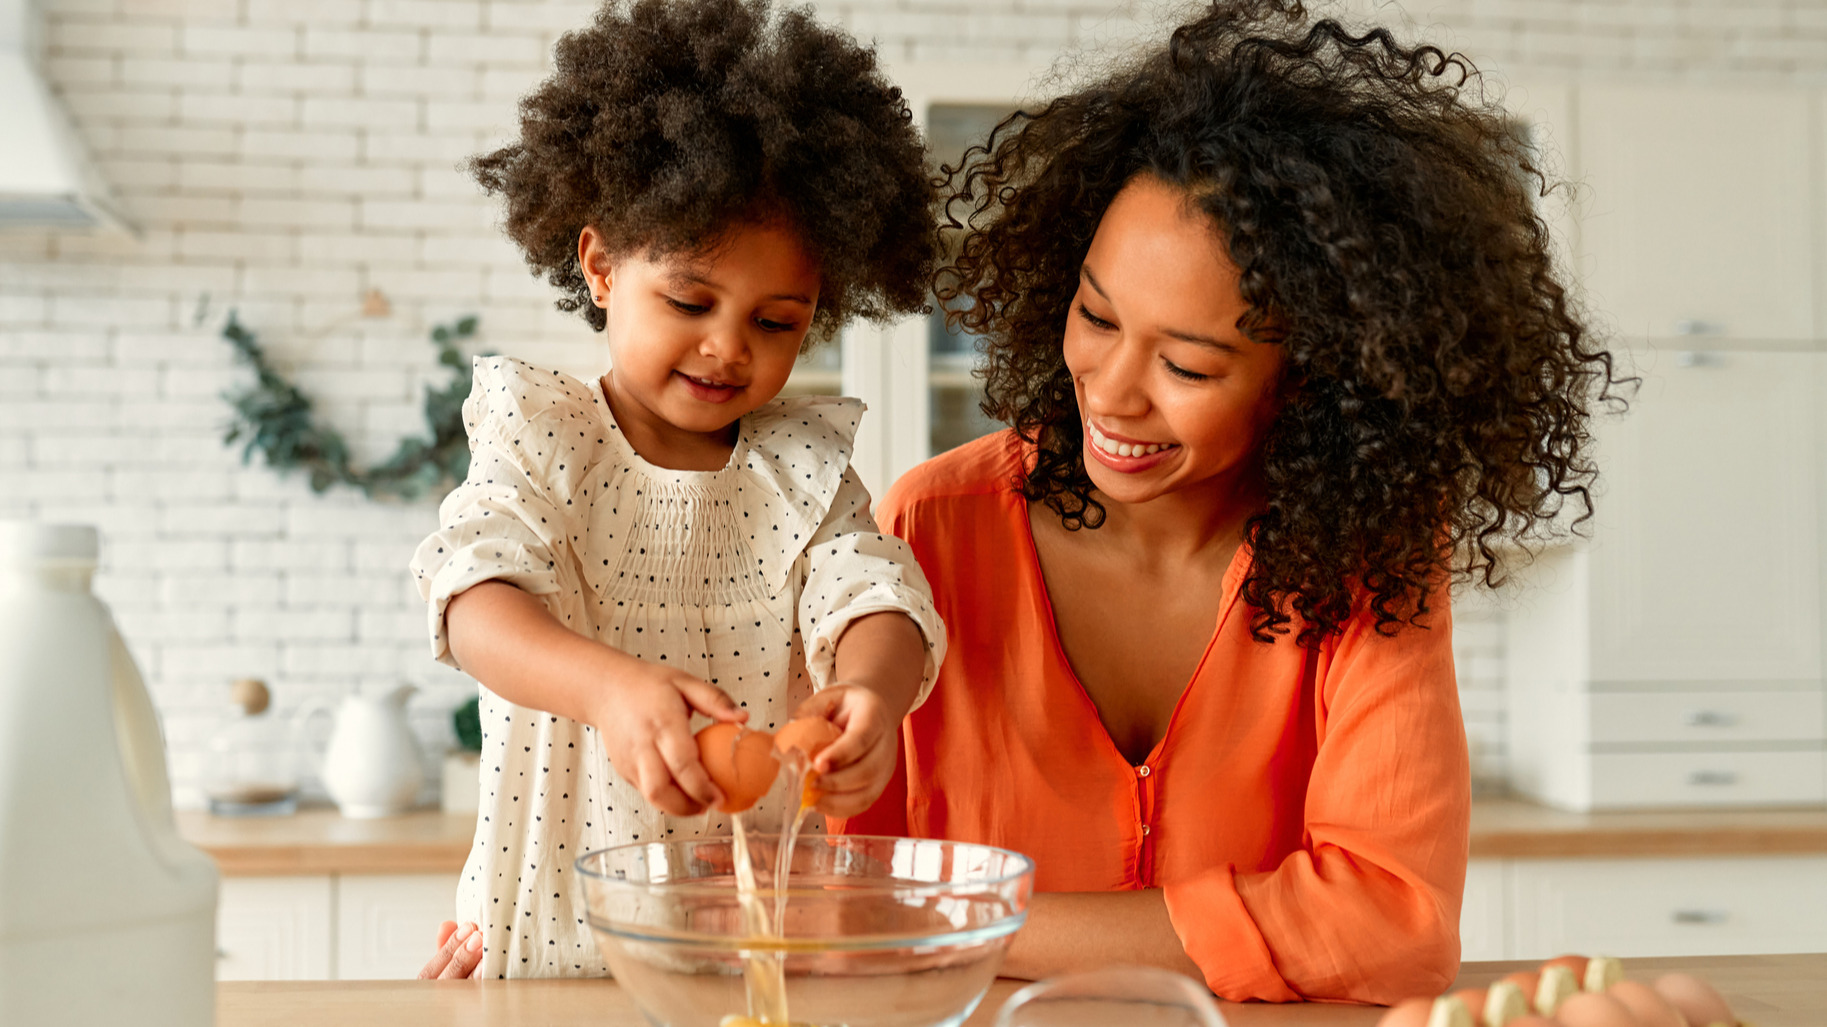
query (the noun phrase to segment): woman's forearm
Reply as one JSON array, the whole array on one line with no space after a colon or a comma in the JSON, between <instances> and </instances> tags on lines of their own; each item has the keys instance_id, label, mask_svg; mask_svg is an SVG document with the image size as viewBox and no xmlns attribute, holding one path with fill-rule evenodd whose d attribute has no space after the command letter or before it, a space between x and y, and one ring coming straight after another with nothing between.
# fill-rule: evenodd
<instances>
[{"instance_id":1,"label":"woman's forearm","mask_svg":"<svg viewBox=\"0 0 1827 1027\"><path fill-rule=\"evenodd\" d=\"M597 725L606 684L636 658L570 630L553 617L538 598L506 582L490 581L477 584L451 599L446 611L446 628L451 652L462 669L508 702Z\"/></svg>"},{"instance_id":2,"label":"woman's forearm","mask_svg":"<svg viewBox=\"0 0 1827 1027\"><path fill-rule=\"evenodd\" d=\"M1033 980L1120 964L1153 966L1181 973L1203 983L1203 974L1187 955L1171 923L1163 891L1156 889L1134 891L1035 894L1025 924L1017 934L1000 975Z\"/></svg>"}]
</instances>

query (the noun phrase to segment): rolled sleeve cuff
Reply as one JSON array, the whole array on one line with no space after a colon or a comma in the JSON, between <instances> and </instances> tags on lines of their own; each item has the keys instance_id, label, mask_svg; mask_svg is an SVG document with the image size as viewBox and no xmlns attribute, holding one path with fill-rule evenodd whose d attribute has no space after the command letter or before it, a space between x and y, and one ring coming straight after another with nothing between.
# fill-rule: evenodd
<instances>
[{"instance_id":1,"label":"rolled sleeve cuff","mask_svg":"<svg viewBox=\"0 0 1827 1027\"><path fill-rule=\"evenodd\" d=\"M834 680L837 643L850 623L865 616L883 612L896 612L910 617L921 632L925 643L925 663L920 686L910 710L919 708L930 694L945 653L946 641L944 628L931 602L921 590L889 583L876 583L821 620L817 628L806 641L806 667L815 688L823 688Z\"/></svg>"},{"instance_id":2,"label":"rolled sleeve cuff","mask_svg":"<svg viewBox=\"0 0 1827 1027\"><path fill-rule=\"evenodd\" d=\"M1212 869L1189 879L1165 885L1164 894L1170 920L1187 954L1200 968L1208 987L1219 997L1231 1001L1259 1001L1282 1002L1300 1001L1302 997L1290 988L1277 969L1268 946L1238 892L1231 866Z\"/></svg>"},{"instance_id":3,"label":"rolled sleeve cuff","mask_svg":"<svg viewBox=\"0 0 1827 1027\"><path fill-rule=\"evenodd\" d=\"M458 549L428 579L423 596L427 604L432 655L438 662L461 669L449 651L446 612L451 599L477 584L492 580L503 581L536 596L558 591L557 577L551 559L544 550L518 542L489 538Z\"/></svg>"}]
</instances>

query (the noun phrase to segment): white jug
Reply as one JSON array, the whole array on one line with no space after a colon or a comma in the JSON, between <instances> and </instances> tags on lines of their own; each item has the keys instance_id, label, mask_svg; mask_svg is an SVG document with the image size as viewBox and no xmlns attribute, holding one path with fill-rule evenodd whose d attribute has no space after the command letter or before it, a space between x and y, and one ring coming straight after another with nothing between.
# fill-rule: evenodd
<instances>
[{"instance_id":1,"label":"white jug","mask_svg":"<svg viewBox=\"0 0 1827 1027\"><path fill-rule=\"evenodd\" d=\"M360 819L386 817L404 813L413 807L425 775L420 750L406 719L405 704L415 688L408 683L377 696L356 691L345 698L335 714L335 724L321 760L320 774L323 784L345 817Z\"/></svg>"},{"instance_id":2,"label":"white jug","mask_svg":"<svg viewBox=\"0 0 1827 1027\"><path fill-rule=\"evenodd\" d=\"M180 839L175 829L161 737L149 696L107 610L89 591L99 545L94 528L0 521L0 1024L161 1027L194 1027L213 1024L217 872L209 858Z\"/></svg>"}]
</instances>

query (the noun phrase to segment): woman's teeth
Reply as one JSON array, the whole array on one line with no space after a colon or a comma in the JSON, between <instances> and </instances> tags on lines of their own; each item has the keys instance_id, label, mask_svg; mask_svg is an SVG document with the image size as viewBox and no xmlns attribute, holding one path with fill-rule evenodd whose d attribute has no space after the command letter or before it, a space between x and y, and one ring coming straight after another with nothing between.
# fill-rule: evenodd
<instances>
[{"instance_id":1,"label":"woman's teeth","mask_svg":"<svg viewBox=\"0 0 1827 1027\"><path fill-rule=\"evenodd\" d=\"M1088 426L1094 444L1109 454L1121 457L1144 456L1170 449L1177 448L1177 444L1135 444L1115 441L1105 436L1094 426Z\"/></svg>"}]
</instances>

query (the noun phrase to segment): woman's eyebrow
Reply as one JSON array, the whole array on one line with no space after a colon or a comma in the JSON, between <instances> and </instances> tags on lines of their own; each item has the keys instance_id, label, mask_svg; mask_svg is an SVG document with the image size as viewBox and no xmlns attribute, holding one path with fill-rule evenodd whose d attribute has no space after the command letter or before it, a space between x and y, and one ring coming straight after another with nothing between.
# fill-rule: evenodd
<instances>
[{"instance_id":1,"label":"woman's eyebrow","mask_svg":"<svg viewBox=\"0 0 1827 1027\"><path fill-rule=\"evenodd\" d=\"M1172 338L1205 346L1230 354L1238 354L1242 351L1236 344L1221 340L1213 336L1171 328L1162 328L1162 333ZM1101 286L1088 266L1081 264L1081 275L1085 280L1107 303L1111 299Z\"/></svg>"}]
</instances>

